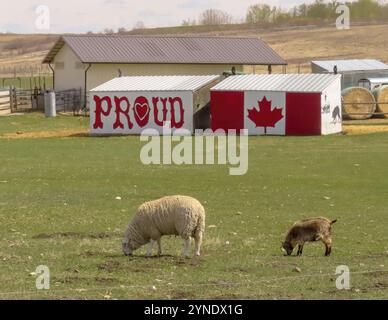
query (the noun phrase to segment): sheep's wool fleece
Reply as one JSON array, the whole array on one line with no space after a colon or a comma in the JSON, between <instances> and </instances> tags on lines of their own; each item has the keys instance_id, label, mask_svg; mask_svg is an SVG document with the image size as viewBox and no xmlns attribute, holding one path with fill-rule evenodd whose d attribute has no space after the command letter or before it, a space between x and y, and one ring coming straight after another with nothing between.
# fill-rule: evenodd
<instances>
[{"instance_id":1,"label":"sheep's wool fleece","mask_svg":"<svg viewBox=\"0 0 388 320\"><path fill-rule=\"evenodd\" d=\"M169 197L165 197L158 200L152 201L145 203L139 207L137 213L131 223L132 227L142 235L144 239L153 238L157 238L158 235L179 235L185 238L194 236L197 231L205 232L205 210L199 201L191 197L185 196L171 196Z\"/></svg>"}]
</instances>

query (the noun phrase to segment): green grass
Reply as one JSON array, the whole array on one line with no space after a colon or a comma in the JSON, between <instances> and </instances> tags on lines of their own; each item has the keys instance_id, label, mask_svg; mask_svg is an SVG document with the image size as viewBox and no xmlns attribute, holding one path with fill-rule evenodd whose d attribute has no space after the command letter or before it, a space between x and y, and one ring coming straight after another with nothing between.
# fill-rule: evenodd
<instances>
[{"instance_id":1,"label":"green grass","mask_svg":"<svg viewBox=\"0 0 388 320\"><path fill-rule=\"evenodd\" d=\"M241 299L388 299L388 293L388 181L387 176L388 134L372 134L363 136L297 137L259 137L250 139L249 173L241 177L230 177L226 166L145 166L140 163L139 154L142 144L137 137L87 138L0 139L0 299L84 299L187 299ZM215 226L206 230L202 258L187 260L179 258L184 244L179 238L164 238L164 258L144 259L145 248L137 251L135 257L129 259L121 255L122 234L136 207L144 201L172 194L187 194L198 198L207 209L207 226ZM285 234L292 223L301 218L322 215L339 220L334 228L334 248L331 258L324 257L324 247L321 243L306 245L304 258L284 257L279 248ZM51 128L55 125L77 127L77 120L70 117L51 119L30 115L19 117L0 117L1 133L12 132L25 124L24 131ZM35 290L35 278L29 274L39 265L48 265L51 272L51 290L43 292ZM335 285L336 267L344 264L350 266L352 290L338 291ZM295 272L297 266L302 273Z\"/></svg>"},{"instance_id":2,"label":"green grass","mask_svg":"<svg viewBox=\"0 0 388 320\"><path fill-rule=\"evenodd\" d=\"M59 115L55 118L45 118L44 114L40 113L28 113L20 116L0 117L0 136L6 134L10 134L18 132L29 133L45 131L77 130L81 129L85 129L89 127L89 118L69 116Z\"/></svg>"}]
</instances>

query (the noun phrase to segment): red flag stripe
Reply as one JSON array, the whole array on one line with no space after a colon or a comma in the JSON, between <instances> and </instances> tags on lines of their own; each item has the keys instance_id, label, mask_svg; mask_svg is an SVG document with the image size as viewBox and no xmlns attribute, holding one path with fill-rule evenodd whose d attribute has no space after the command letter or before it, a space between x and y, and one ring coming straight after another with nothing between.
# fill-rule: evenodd
<instances>
[{"instance_id":1,"label":"red flag stripe","mask_svg":"<svg viewBox=\"0 0 388 320\"><path fill-rule=\"evenodd\" d=\"M212 127L214 131L219 129L228 130L240 130L244 129L244 92L222 92L216 91L211 93L211 105Z\"/></svg>"},{"instance_id":2,"label":"red flag stripe","mask_svg":"<svg viewBox=\"0 0 388 320\"><path fill-rule=\"evenodd\" d=\"M321 93L286 93L286 135L321 135Z\"/></svg>"}]
</instances>

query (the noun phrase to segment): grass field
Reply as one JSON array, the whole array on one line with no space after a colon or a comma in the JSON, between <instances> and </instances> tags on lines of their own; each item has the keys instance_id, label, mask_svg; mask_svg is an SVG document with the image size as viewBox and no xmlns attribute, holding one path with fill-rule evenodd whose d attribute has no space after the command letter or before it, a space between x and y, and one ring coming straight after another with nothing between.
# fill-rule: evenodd
<instances>
[{"instance_id":1,"label":"grass field","mask_svg":"<svg viewBox=\"0 0 388 320\"><path fill-rule=\"evenodd\" d=\"M8 77L4 78L0 77L0 89L3 88L8 88L11 86L13 86L17 88L26 89L34 89L35 87L44 89L45 87L47 90L53 88L53 77L51 76L46 76L42 77L36 76L38 77L24 77L10 78Z\"/></svg>"},{"instance_id":2,"label":"grass field","mask_svg":"<svg viewBox=\"0 0 388 320\"><path fill-rule=\"evenodd\" d=\"M0 299L187 299L355 299L388 299L388 171L386 163L388 156L388 133L360 135L340 135L325 137L259 137L250 139L248 175L231 178L227 166L143 166L138 158L142 144L137 137L119 137L103 138L54 136L39 139L38 132L68 131L83 132L87 129L87 122L73 117L46 119L36 113L17 117L0 117ZM185 260L180 257L184 242L177 238L164 239L164 257L144 259L145 247L130 259L121 254L122 233L138 205L144 201L172 194L187 194L198 198L207 209L207 226L202 257ZM311 244L306 247L304 258L284 257L279 247L287 230L296 219L320 215L339 220L334 229L334 248L331 258L325 258L323 244ZM37 292L33 273L38 265L48 265L51 272L51 290ZM351 291L338 291L335 285L335 272L338 265L348 265L351 271ZM36 133L38 138L26 137L21 133Z\"/></svg>"}]
</instances>

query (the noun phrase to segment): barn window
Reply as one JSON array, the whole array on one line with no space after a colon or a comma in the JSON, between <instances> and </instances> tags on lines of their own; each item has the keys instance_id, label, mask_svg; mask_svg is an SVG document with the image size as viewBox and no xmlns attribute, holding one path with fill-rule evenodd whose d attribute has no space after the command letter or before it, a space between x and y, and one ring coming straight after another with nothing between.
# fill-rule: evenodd
<instances>
[{"instance_id":1,"label":"barn window","mask_svg":"<svg viewBox=\"0 0 388 320\"><path fill-rule=\"evenodd\" d=\"M55 65L55 69L59 70L63 70L65 66L65 63L63 62L56 62Z\"/></svg>"}]
</instances>

